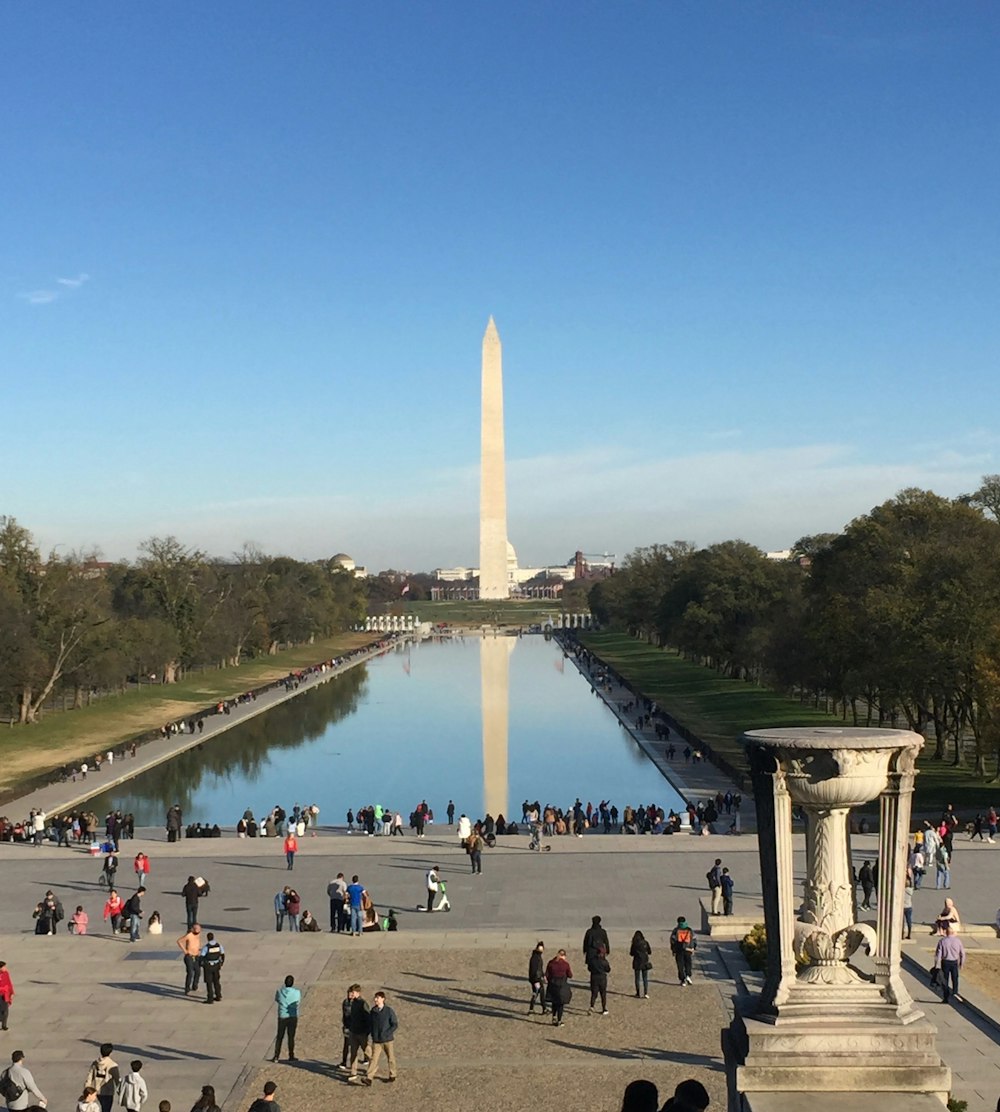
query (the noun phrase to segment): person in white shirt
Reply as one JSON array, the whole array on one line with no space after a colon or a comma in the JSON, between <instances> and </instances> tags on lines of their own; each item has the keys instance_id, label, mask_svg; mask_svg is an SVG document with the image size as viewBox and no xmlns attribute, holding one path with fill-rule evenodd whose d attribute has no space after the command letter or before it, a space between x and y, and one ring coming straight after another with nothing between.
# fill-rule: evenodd
<instances>
[{"instance_id":1,"label":"person in white shirt","mask_svg":"<svg viewBox=\"0 0 1000 1112\"><path fill-rule=\"evenodd\" d=\"M148 1099L148 1091L144 1080L141 1075L143 1064L141 1060L132 1060L131 1065L131 1072L122 1080L120 1088L120 1106L128 1112L138 1112L142 1104Z\"/></svg>"}]
</instances>

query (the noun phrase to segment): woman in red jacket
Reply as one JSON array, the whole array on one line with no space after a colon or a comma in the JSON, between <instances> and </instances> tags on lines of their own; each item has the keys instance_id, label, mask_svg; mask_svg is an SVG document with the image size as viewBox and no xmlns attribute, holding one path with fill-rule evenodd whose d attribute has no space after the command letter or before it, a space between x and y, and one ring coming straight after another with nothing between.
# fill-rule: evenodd
<instances>
[{"instance_id":1,"label":"woman in red jacket","mask_svg":"<svg viewBox=\"0 0 1000 1112\"><path fill-rule=\"evenodd\" d=\"M8 1030L9 1009L13 999L14 993L12 982L4 961L0 961L0 1030Z\"/></svg>"},{"instance_id":2,"label":"woman in red jacket","mask_svg":"<svg viewBox=\"0 0 1000 1112\"><path fill-rule=\"evenodd\" d=\"M116 890L112 889L104 908L103 917L105 921L110 919L113 933L117 933L120 928L124 902L118 894Z\"/></svg>"}]
</instances>

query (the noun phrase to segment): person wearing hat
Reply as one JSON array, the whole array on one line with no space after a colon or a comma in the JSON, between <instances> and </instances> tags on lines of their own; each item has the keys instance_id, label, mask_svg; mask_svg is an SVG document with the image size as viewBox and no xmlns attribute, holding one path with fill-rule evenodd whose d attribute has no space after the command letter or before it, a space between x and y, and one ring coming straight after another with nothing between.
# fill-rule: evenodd
<instances>
[{"instance_id":1,"label":"person wearing hat","mask_svg":"<svg viewBox=\"0 0 1000 1112\"><path fill-rule=\"evenodd\" d=\"M697 947L697 943L692 929L684 916L680 916L670 936L670 948L675 958L680 986L692 984L692 970L693 956Z\"/></svg>"}]
</instances>

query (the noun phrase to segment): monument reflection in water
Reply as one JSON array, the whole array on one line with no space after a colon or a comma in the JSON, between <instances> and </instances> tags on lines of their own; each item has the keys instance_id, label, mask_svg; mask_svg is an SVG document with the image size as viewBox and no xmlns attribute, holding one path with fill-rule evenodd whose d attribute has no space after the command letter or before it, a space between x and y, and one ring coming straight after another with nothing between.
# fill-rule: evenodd
<instances>
[{"instance_id":1,"label":"monument reflection in water","mask_svg":"<svg viewBox=\"0 0 1000 1112\"><path fill-rule=\"evenodd\" d=\"M91 801L98 815L112 807L134 812L139 825L161 825L167 806L179 801L187 820L233 825L248 806L259 816L276 805L318 803L321 824L344 824L346 811L375 801L402 811L404 818L425 798L441 823L450 798L458 813L503 815L520 820L523 798L569 807L578 794L584 803L609 799L621 809L629 802L678 807L681 800L553 641L532 635L413 644L350 671Z\"/></svg>"}]
</instances>

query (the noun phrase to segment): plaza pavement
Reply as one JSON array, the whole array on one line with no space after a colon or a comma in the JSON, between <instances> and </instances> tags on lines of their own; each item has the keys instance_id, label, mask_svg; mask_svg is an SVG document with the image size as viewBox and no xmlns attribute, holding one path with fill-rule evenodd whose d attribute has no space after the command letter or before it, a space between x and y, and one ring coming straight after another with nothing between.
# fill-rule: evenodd
<instances>
[{"instance_id":1,"label":"plaza pavement","mask_svg":"<svg viewBox=\"0 0 1000 1112\"><path fill-rule=\"evenodd\" d=\"M725 1106L718 1031L726 1022L732 983L709 939L701 938L694 990L676 987L665 940L679 913L698 925L698 899L706 893L705 872L720 855L737 878L737 912L756 912L761 904L755 838L584 836L551 839L552 853L533 855L519 837L485 853L482 877L473 877L453 831L434 826L426 839L373 837L327 831L303 839L295 870L288 874L278 840L224 838L166 843L162 831L146 830L122 847L121 889L131 892L131 857L142 847L152 861L144 910L162 912L165 933L134 944L110 937L100 918L105 894L95 885L100 863L77 849L0 845L0 950L18 990L3 1051L23 1048L52 1109L75 1100L98 1044L114 1042L120 1064L142 1057L152 1100L170 1099L175 1109L189 1108L204 1083L214 1084L227 1112L241 1112L265 1077L277 1079L286 1108L318 1109L336 1101L382 1105L408 1103L523 1108L570 1100L598 1109L617 1109L627 1080L647 1076L668 1093L680 1077L697 1074L713 1093L713 1108ZM387 989L400 1017L400 1084L349 1089L328 1067L340 1058L339 1001L352 980ZM998 1094L998 1030L962 1005L945 1009L924 985L913 981L911 990L941 1029L940 1049L955 1071L955 1090L973 1112L993 1112ZM361 937L274 933L273 894L292 881L324 927L328 927L327 881L338 871L359 874L383 914L391 905L399 912L400 932ZM191 873L207 876L213 888L200 917L227 948L222 1003L208 1007L201 996L183 997L183 966L174 942L184 927L180 887ZM537 937L568 950L578 976L567 1027L556 1029L526 1016L524 982L528 954ZM958 842L953 895L966 921L992 922L1000 890L999 848ZM602 914L612 940L611 1016L589 1016L579 942L594 913ZM265 1065L274 1031L273 993L289 971L306 991L298 1052L302 1065ZM91 917L90 937L34 937L30 911L48 886L59 894L68 914L81 902ZM651 1001L634 1000L626 946L637 927L648 936L654 950ZM430 916L414 910L424 899L424 869L441 865L454 911ZM915 920L933 919L942 894L931 889L916 893ZM931 941L918 931L907 952L926 962ZM853 840L858 855L877 844L871 836ZM968 946L996 946L987 939L969 939Z\"/></svg>"}]
</instances>

